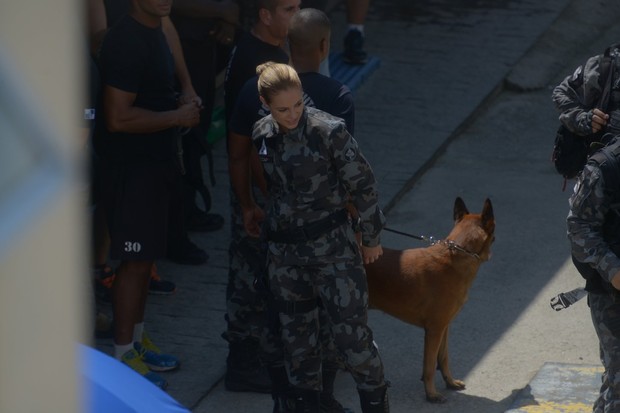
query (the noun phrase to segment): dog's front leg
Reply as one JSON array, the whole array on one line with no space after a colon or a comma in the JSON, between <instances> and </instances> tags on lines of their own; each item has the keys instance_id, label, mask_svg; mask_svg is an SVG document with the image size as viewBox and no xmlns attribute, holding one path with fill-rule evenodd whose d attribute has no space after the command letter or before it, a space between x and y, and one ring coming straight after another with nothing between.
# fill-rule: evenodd
<instances>
[{"instance_id":1,"label":"dog's front leg","mask_svg":"<svg viewBox=\"0 0 620 413\"><path fill-rule=\"evenodd\" d=\"M437 392L434 380L434 376L437 365L438 354L440 345L446 329L433 330L425 329L423 371L422 379L424 383L427 401L434 403L442 403L447 400L444 396Z\"/></svg>"},{"instance_id":2,"label":"dog's front leg","mask_svg":"<svg viewBox=\"0 0 620 413\"><path fill-rule=\"evenodd\" d=\"M446 328L441 341L439 348L437 362L443 378L448 388L452 390L461 390L465 389L465 384L463 381L454 379L451 373L449 365L448 346L449 328Z\"/></svg>"}]
</instances>

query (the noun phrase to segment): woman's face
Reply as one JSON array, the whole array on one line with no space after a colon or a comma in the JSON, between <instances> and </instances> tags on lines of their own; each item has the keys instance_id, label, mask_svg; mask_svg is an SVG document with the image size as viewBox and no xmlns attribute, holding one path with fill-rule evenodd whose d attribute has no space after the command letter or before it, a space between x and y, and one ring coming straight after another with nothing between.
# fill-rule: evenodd
<instances>
[{"instance_id":1,"label":"woman's face","mask_svg":"<svg viewBox=\"0 0 620 413\"><path fill-rule=\"evenodd\" d=\"M267 105L270 109L273 118L279 125L283 132L296 128L298 124L304 108L303 100L303 96L301 88L292 87L276 93L271 97L271 101Z\"/></svg>"}]
</instances>

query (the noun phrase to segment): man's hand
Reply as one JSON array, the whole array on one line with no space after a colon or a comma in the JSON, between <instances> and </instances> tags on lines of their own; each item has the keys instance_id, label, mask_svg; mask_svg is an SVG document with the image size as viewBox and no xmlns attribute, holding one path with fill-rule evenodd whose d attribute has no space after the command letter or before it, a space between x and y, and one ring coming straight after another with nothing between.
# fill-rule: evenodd
<instances>
[{"instance_id":1,"label":"man's hand","mask_svg":"<svg viewBox=\"0 0 620 413\"><path fill-rule=\"evenodd\" d=\"M186 104L192 103L198 106L198 108L202 110L203 109L202 100L192 89L192 90L185 92L182 93L178 98L178 102L179 106Z\"/></svg>"},{"instance_id":2,"label":"man's hand","mask_svg":"<svg viewBox=\"0 0 620 413\"><path fill-rule=\"evenodd\" d=\"M620 272L617 272L613 277L611 281L612 285L616 290L620 290Z\"/></svg>"},{"instance_id":3,"label":"man's hand","mask_svg":"<svg viewBox=\"0 0 620 413\"><path fill-rule=\"evenodd\" d=\"M602 130L607 124L608 118L609 120L609 115L605 113L599 109L594 109L592 112L592 133L596 133Z\"/></svg>"},{"instance_id":4,"label":"man's hand","mask_svg":"<svg viewBox=\"0 0 620 413\"><path fill-rule=\"evenodd\" d=\"M378 259L383 253L382 246L378 245L374 247L368 247L361 245L361 250L364 264L368 264L372 263Z\"/></svg>"},{"instance_id":5,"label":"man's hand","mask_svg":"<svg viewBox=\"0 0 620 413\"><path fill-rule=\"evenodd\" d=\"M199 124L200 118L200 113L201 107L194 102L189 103L181 104L177 110L177 126L186 127L193 127Z\"/></svg>"},{"instance_id":6,"label":"man's hand","mask_svg":"<svg viewBox=\"0 0 620 413\"><path fill-rule=\"evenodd\" d=\"M260 236L261 224L265 217L265 212L257 205L255 204L251 207L243 208L242 213L244 227L246 231L249 236L257 238Z\"/></svg>"}]
</instances>

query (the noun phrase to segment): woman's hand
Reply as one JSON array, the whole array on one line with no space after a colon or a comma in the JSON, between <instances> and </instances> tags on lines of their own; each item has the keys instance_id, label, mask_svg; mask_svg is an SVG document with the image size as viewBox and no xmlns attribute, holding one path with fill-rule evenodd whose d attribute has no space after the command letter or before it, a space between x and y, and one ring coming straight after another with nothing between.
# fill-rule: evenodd
<instances>
[{"instance_id":1,"label":"woman's hand","mask_svg":"<svg viewBox=\"0 0 620 413\"><path fill-rule=\"evenodd\" d=\"M374 247L369 247L361 245L361 250L364 264L368 264L372 263L378 259L383 253L382 246L378 245Z\"/></svg>"}]
</instances>

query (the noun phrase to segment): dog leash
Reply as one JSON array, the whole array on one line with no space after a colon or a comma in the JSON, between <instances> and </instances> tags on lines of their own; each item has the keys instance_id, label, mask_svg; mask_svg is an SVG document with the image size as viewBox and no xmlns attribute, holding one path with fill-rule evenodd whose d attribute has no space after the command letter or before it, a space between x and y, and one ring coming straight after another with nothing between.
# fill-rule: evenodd
<instances>
[{"instance_id":1,"label":"dog leash","mask_svg":"<svg viewBox=\"0 0 620 413\"><path fill-rule=\"evenodd\" d=\"M420 240L428 242L432 244L434 244L435 241L433 237L420 236L407 233L396 230L386 227L384 227L383 230L395 233L401 235Z\"/></svg>"},{"instance_id":2,"label":"dog leash","mask_svg":"<svg viewBox=\"0 0 620 413\"><path fill-rule=\"evenodd\" d=\"M476 253L469 251L462 247L458 245L455 241L451 240L438 240L431 236L430 237L411 234L386 227L384 227L383 230L395 233L404 236L427 242L431 245L435 245L440 244L446 246L450 250L455 250L461 252L470 256L477 259L477 260L482 261L481 257Z\"/></svg>"}]
</instances>

